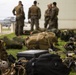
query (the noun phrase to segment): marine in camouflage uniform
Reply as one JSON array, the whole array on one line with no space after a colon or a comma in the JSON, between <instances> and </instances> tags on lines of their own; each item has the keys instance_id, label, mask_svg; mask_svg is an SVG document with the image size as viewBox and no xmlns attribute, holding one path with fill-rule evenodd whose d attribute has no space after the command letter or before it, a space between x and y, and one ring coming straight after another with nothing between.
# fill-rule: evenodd
<instances>
[{"instance_id":1,"label":"marine in camouflage uniform","mask_svg":"<svg viewBox=\"0 0 76 75\"><path fill-rule=\"evenodd\" d=\"M32 20L31 21L31 31L35 30L33 28L35 23L36 29L37 30L39 30L39 20L41 17L41 11L39 7L37 5L37 1L34 1L34 5L33 5L29 8L28 15L28 19Z\"/></svg>"},{"instance_id":2,"label":"marine in camouflage uniform","mask_svg":"<svg viewBox=\"0 0 76 75\"><path fill-rule=\"evenodd\" d=\"M59 8L56 6L58 4L55 2L53 2L52 7L51 19L49 23L50 27L49 25L49 29L55 28L58 29L58 17L57 17L59 12Z\"/></svg>"},{"instance_id":3,"label":"marine in camouflage uniform","mask_svg":"<svg viewBox=\"0 0 76 75\"><path fill-rule=\"evenodd\" d=\"M15 34L18 36L23 34L23 28L24 24L25 14L23 9L23 5L21 1L19 1L19 4L14 8L12 12L13 12L14 15L16 15L16 21Z\"/></svg>"},{"instance_id":4,"label":"marine in camouflage uniform","mask_svg":"<svg viewBox=\"0 0 76 75\"><path fill-rule=\"evenodd\" d=\"M45 12L45 16L44 14L45 19L44 28L47 28L48 23L49 25L49 21L51 17L51 16L52 4L47 5L48 8Z\"/></svg>"}]
</instances>

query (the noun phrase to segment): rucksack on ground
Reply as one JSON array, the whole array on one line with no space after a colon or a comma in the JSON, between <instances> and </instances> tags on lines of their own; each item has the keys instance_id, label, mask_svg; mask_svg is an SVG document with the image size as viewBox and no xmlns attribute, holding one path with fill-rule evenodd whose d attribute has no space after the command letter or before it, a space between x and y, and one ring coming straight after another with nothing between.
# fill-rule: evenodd
<instances>
[{"instance_id":1,"label":"rucksack on ground","mask_svg":"<svg viewBox=\"0 0 76 75\"><path fill-rule=\"evenodd\" d=\"M29 61L26 66L26 71L27 75L69 75L70 71L70 69L66 67L68 66L64 65L62 61L58 55L54 54L44 54L40 56L36 59L34 59L34 58Z\"/></svg>"}]
</instances>

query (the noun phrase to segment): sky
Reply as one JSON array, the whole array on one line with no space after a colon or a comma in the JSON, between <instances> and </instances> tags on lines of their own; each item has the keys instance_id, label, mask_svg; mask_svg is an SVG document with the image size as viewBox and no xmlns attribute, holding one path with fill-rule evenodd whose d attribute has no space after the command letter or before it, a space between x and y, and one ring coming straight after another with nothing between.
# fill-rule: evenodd
<instances>
[{"instance_id":1,"label":"sky","mask_svg":"<svg viewBox=\"0 0 76 75\"><path fill-rule=\"evenodd\" d=\"M38 6L41 8L42 20L44 17L44 13L47 7L47 4L51 2L56 1L59 8L59 18L62 19L76 19L76 9L73 7L76 7L76 0L46 0L48 1L40 0L36 0L40 3L39 4ZM0 0L0 20L8 17L14 16L12 13L13 8L18 5L18 1L20 0ZM34 0L21 0L24 6L24 8L26 19L27 19L28 8L32 5ZM43 4L44 4L44 5L43 6ZM68 14L68 12L69 12L69 13Z\"/></svg>"},{"instance_id":2,"label":"sky","mask_svg":"<svg viewBox=\"0 0 76 75\"><path fill-rule=\"evenodd\" d=\"M22 1L23 5L24 5L24 9L26 17L27 19L27 16L28 8L32 5L34 0L0 0L0 20L8 17L14 16L12 13L13 8L18 5L18 1Z\"/></svg>"}]
</instances>

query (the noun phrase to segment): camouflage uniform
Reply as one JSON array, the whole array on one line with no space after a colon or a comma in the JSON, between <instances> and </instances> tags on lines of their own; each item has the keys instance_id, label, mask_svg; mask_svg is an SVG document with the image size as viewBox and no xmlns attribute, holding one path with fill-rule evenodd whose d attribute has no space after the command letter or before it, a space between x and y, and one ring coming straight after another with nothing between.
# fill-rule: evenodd
<instances>
[{"instance_id":1,"label":"camouflage uniform","mask_svg":"<svg viewBox=\"0 0 76 75\"><path fill-rule=\"evenodd\" d=\"M49 23L50 27L49 25L49 29L55 28L58 29L58 16L57 18L59 10L57 7L54 7L52 8L51 19Z\"/></svg>"},{"instance_id":2,"label":"camouflage uniform","mask_svg":"<svg viewBox=\"0 0 76 75\"><path fill-rule=\"evenodd\" d=\"M44 14L45 18L44 28L47 28L47 26L49 23L49 22L51 15L51 9L47 9L45 12L45 16Z\"/></svg>"},{"instance_id":3,"label":"camouflage uniform","mask_svg":"<svg viewBox=\"0 0 76 75\"><path fill-rule=\"evenodd\" d=\"M39 30L39 20L41 17L41 11L39 7L35 5L33 5L29 8L28 15L28 19L31 19L31 31L33 31L34 23L36 26L36 30Z\"/></svg>"},{"instance_id":4,"label":"camouflage uniform","mask_svg":"<svg viewBox=\"0 0 76 75\"><path fill-rule=\"evenodd\" d=\"M15 7L12 12L13 12L14 15L16 15L16 24L15 29L15 33L18 37L18 35L22 35L23 33L23 28L24 24L25 14L23 9L23 5L19 5Z\"/></svg>"}]
</instances>

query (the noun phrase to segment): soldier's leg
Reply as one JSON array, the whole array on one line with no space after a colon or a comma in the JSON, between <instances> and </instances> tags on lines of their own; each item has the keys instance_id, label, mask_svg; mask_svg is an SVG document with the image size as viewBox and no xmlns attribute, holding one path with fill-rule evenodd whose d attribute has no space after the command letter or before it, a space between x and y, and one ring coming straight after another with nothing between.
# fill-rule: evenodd
<instances>
[{"instance_id":1,"label":"soldier's leg","mask_svg":"<svg viewBox=\"0 0 76 75\"><path fill-rule=\"evenodd\" d=\"M24 24L24 20L22 18L20 28L20 35L23 35L23 30Z\"/></svg>"},{"instance_id":2,"label":"soldier's leg","mask_svg":"<svg viewBox=\"0 0 76 75\"><path fill-rule=\"evenodd\" d=\"M18 36L18 21L16 21L15 30L15 35Z\"/></svg>"},{"instance_id":3,"label":"soldier's leg","mask_svg":"<svg viewBox=\"0 0 76 75\"><path fill-rule=\"evenodd\" d=\"M47 20L47 27L49 25L49 21L51 20Z\"/></svg>"},{"instance_id":4,"label":"soldier's leg","mask_svg":"<svg viewBox=\"0 0 76 75\"><path fill-rule=\"evenodd\" d=\"M17 22L16 28L16 32L17 36L21 35L22 28L21 30L21 28L22 22L23 21L19 20Z\"/></svg>"},{"instance_id":5,"label":"soldier's leg","mask_svg":"<svg viewBox=\"0 0 76 75\"><path fill-rule=\"evenodd\" d=\"M46 18L45 19L44 28L47 28L48 24L49 24L50 18L48 17Z\"/></svg>"},{"instance_id":6,"label":"soldier's leg","mask_svg":"<svg viewBox=\"0 0 76 75\"><path fill-rule=\"evenodd\" d=\"M50 20L49 22L49 26L48 29L53 29L54 28L54 24L55 22Z\"/></svg>"},{"instance_id":7,"label":"soldier's leg","mask_svg":"<svg viewBox=\"0 0 76 75\"><path fill-rule=\"evenodd\" d=\"M53 21L49 20L49 25L48 29L51 29L52 27L52 22Z\"/></svg>"},{"instance_id":8,"label":"soldier's leg","mask_svg":"<svg viewBox=\"0 0 76 75\"><path fill-rule=\"evenodd\" d=\"M21 22L19 20L18 25L18 36L20 36L21 32L21 23L20 25Z\"/></svg>"},{"instance_id":9,"label":"soldier's leg","mask_svg":"<svg viewBox=\"0 0 76 75\"><path fill-rule=\"evenodd\" d=\"M22 36L23 32L24 20L23 19L19 21L19 27L18 32L20 36L21 34Z\"/></svg>"},{"instance_id":10,"label":"soldier's leg","mask_svg":"<svg viewBox=\"0 0 76 75\"><path fill-rule=\"evenodd\" d=\"M34 25L34 19L31 19L31 31L35 30L33 29Z\"/></svg>"},{"instance_id":11,"label":"soldier's leg","mask_svg":"<svg viewBox=\"0 0 76 75\"><path fill-rule=\"evenodd\" d=\"M57 17L55 28L58 29L58 19Z\"/></svg>"},{"instance_id":12,"label":"soldier's leg","mask_svg":"<svg viewBox=\"0 0 76 75\"><path fill-rule=\"evenodd\" d=\"M24 26L20 25L20 35L23 35L23 27Z\"/></svg>"},{"instance_id":13,"label":"soldier's leg","mask_svg":"<svg viewBox=\"0 0 76 75\"><path fill-rule=\"evenodd\" d=\"M36 30L39 30L39 19L36 18L35 20Z\"/></svg>"},{"instance_id":14,"label":"soldier's leg","mask_svg":"<svg viewBox=\"0 0 76 75\"><path fill-rule=\"evenodd\" d=\"M48 21L46 20L45 19L44 28L48 28L47 27L48 23L47 25Z\"/></svg>"}]
</instances>

